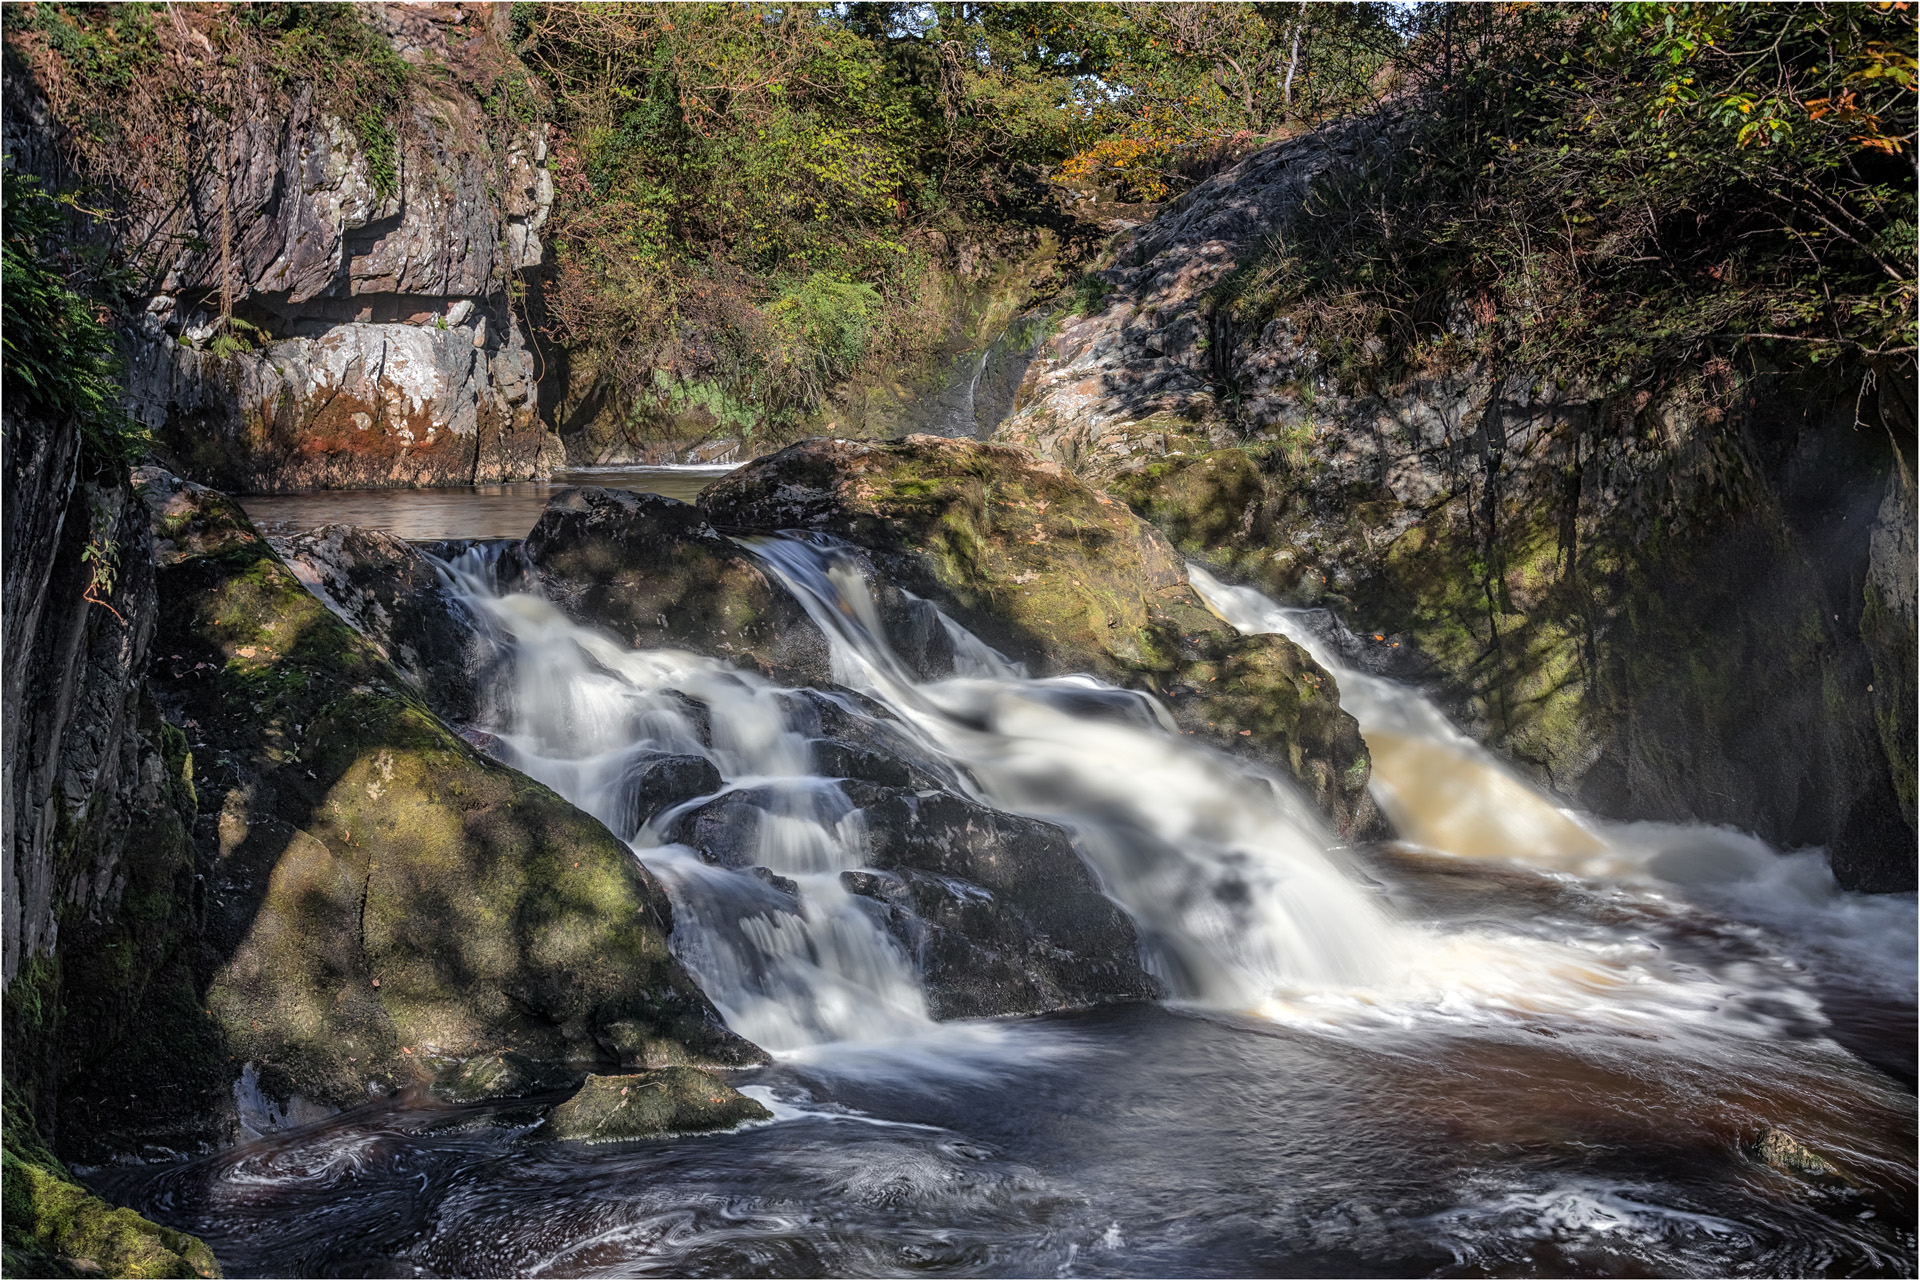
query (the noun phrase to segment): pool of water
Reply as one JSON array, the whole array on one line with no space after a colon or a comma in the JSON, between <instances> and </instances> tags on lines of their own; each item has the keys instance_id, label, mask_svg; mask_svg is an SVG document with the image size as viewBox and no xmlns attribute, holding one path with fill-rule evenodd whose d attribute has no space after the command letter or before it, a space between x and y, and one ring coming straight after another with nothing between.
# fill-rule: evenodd
<instances>
[{"instance_id":1,"label":"pool of water","mask_svg":"<svg viewBox=\"0 0 1920 1281\"><path fill-rule=\"evenodd\" d=\"M1679 1051L1652 1038L1629 1054L1588 1044L1571 1025L1504 1036L1412 1029L1358 1037L1317 1034L1252 1018L1140 1005L1045 1019L955 1026L948 1043L816 1050L740 1080L778 1119L729 1134L589 1147L544 1140L526 1106L452 1107L398 1100L180 1167L103 1172L94 1181L150 1216L200 1233L232 1276L998 1275L1002 1276L1911 1275L1914 1264L1911 1098L1817 1040ZM1770 1124L1848 1154L1847 1178L1808 1182L1755 1161L1748 1146Z\"/></svg>"},{"instance_id":2,"label":"pool of water","mask_svg":"<svg viewBox=\"0 0 1920 1281\"><path fill-rule=\"evenodd\" d=\"M549 500L566 487L588 485L656 493L691 503L713 481L733 470L733 466L678 465L587 468L556 473L552 480L426 489L337 490L241 497L243 508L264 534L280 536L308 531L328 524L346 524L375 529L409 540L521 538L531 530Z\"/></svg>"}]
</instances>

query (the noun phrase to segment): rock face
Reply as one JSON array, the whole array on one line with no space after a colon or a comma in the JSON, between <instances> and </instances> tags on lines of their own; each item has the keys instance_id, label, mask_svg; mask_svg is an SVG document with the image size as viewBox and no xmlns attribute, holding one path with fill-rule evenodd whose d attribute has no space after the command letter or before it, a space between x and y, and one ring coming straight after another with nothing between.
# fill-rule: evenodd
<instances>
[{"instance_id":1,"label":"rock face","mask_svg":"<svg viewBox=\"0 0 1920 1281\"><path fill-rule=\"evenodd\" d=\"M142 684L158 613L152 533L126 480L90 457L75 426L8 418L0 425L4 590L0 603L5 645L4 792L0 797L3 855L5 1107L5 1271L10 1275L71 1275L81 1264L120 1275L186 1276L216 1274L205 1245L107 1205L76 1185L47 1148L63 1093L155 1006L169 1004L180 959L188 951L198 910L190 832L194 803L185 737L163 722Z\"/></svg>"},{"instance_id":2,"label":"rock face","mask_svg":"<svg viewBox=\"0 0 1920 1281\"><path fill-rule=\"evenodd\" d=\"M931 599L984 641L1042 676L1087 671L1117 684L1147 689L1167 699L1181 728L1220 748L1270 764L1304 785L1336 826L1349 835L1373 831L1378 820L1366 790L1369 759L1352 718L1338 709L1336 685L1302 650L1281 638L1240 638L1206 610L1188 586L1182 560L1160 533L1120 503L1021 449L918 435L896 442L808 441L748 465L704 491L699 505L717 527L745 531L802 530L842 538L868 551L880 583ZM924 651L925 619L902 607L891 612L891 639L902 654Z\"/></svg>"},{"instance_id":3,"label":"rock face","mask_svg":"<svg viewBox=\"0 0 1920 1281\"><path fill-rule=\"evenodd\" d=\"M670 1067L629 1076L589 1076L579 1092L552 1112L545 1132L554 1138L590 1142L605 1142L725 1129L750 1121L772 1120L772 1113L762 1104L743 1095L712 1074L688 1067Z\"/></svg>"},{"instance_id":4,"label":"rock face","mask_svg":"<svg viewBox=\"0 0 1920 1281\"><path fill-rule=\"evenodd\" d=\"M123 925L105 913L85 954L63 946L64 981L55 996L70 1018L98 1014L106 1030L86 1038L81 1058L59 1064L57 1115L63 1149L90 1160L139 1147L180 1149L228 1139L244 1111L296 1117L460 1070L463 1060L512 1051L545 1068L570 1062L647 1066L662 1060L731 1065L761 1061L760 1051L730 1033L667 948L671 909L662 890L609 831L538 784L481 757L437 720L375 649L307 593L228 499L150 468L140 476L160 568L148 559L158 664L146 681L174 749L153 776L166 807L124 825ZM126 1012L129 965L143 978L138 1007ZM19 981L8 987L9 1009L25 1008ZM144 1082L138 1101L121 1084L132 1076Z\"/></svg>"},{"instance_id":5,"label":"rock face","mask_svg":"<svg viewBox=\"0 0 1920 1281\"><path fill-rule=\"evenodd\" d=\"M794 684L827 684L830 680L827 643L791 596L773 583L750 557L711 527L696 507L657 495L583 487L558 494L523 543L522 560L538 590L577 622L606 629L633 648L678 647L711 653Z\"/></svg>"},{"instance_id":6,"label":"rock face","mask_svg":"<svg viewBox=\"0 0 1920 1281\"><path fill-rule=\"evenodd\" d=\"M402 117L389 122L393 153L371 157L354 124L327 113L305 87L288 97L257 88L227 121L202 115L183 148L203 156L180 199L133 210L119 233L130 254L150 270L156 291L126 338L128 407L154 432L167 460L185 475L236 492L488 482L543 475L565 458L558 439L539 419L535 383L544 368L508 283L544 261L539 233L554 200L543 125L504 124L488 115L475 90L512 62L504 13L479 5L365 5L363 16L416 62L424 52L439 61L441 75L418 75ZM51 126L26 77L9 77L9 149L52 174ZM236 326L216 344L222 287L230 294ZM265 68L246 65L235 74L258 83L271 75Z\"/></svg>"},{"instance_id":7,"label":"rock face","mask_svg":"<svg viewBox=\"0 0 1920 1281\"><path fill-rule=\"evenodd\" d=\"M1305 321L1282 313L1247 331L1211 309L1209 290L1252 255L1320 171L1380 139L1343 128L1275 146L1202 184L1119 247L1099 309L1066 322L1037 359L997 439L1026 446L1128 501L1186 552L1293 605L1327 605L1376 645L1364 664L1435 687L1466 727L1572 800L1606 817L1735 823L1781 846L1824 844L1844 885L1893 890L1914 885L1913 631L1897 601L1910 598L1912 481L1885 441L1913 441L1912 385L1889 375L1862 408L1887 429L1851 429L1857 394L1713 374L1661 401L1567 386L1523 372L1433 367L1381 391L1344 387L1327 373Z\"/></svg>"}]
</instances>

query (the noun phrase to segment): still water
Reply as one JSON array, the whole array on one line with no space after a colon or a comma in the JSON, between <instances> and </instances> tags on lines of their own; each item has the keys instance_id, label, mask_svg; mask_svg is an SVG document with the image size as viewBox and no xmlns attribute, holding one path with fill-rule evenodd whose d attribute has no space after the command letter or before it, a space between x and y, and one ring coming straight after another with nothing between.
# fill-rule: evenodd
<instances>
[{"instance_id":1,"label":"still water","mask_svg":"<svg viewBox=\"0 0 1920 1281\"><path fill-rule=\"evenodd\" d=\"M311 530L327 524L344 524L376 529L407 540L522 538L531 530L548 501L563 488L585 485L650 492L690 502L708 485L734 468L730 466L669 465L573 469L556 473L552 480L427 489L340 490L244 497L240 500L250 519L268 536L282 536Z\"/></svg>"},{"instance_id":2,"label":"still water","mask_svg":"<svg viewBox=\"0 0 1920 1281\"><path fill-rule=\"evenodd\" d=\"M1319 620L1192 570L1196 591L1239 630L1294 635L1332 671L1376 755L1375 794L1403 839L1362 849L1338 846L1296 794L1172 733L1148 700L1081 678L1034 680L950 621L953 675L916 681L886 647L868 583L829 541L780 538L750 544L828 635L845 713L881 725L916 768L985 804L1062 823L1108 893L1132 915L1168 1001L1043 1018L941 1023L928 1019L912 961L840 884L859 856L855 817L816 804L833 784L809 773L811 731L790 693L694 653L630 650L566 620L546 601L497 589L492 548L475 548L447 565L477 624L515 657L490 731L515 763L593 813L610 812L621 767L635 752L701 753L731 788L765 797L758 860L799 887L780 903L748 872L709 866L644 826L631 843L675 897L675 948L734 1027L777 1053L775 1065L737 1078L776 1118L729 1134L594 1147L545 1141L530 1103L458 1108L406 1097L182 1165L94 1171L93 1181L157 1219L206 1238L230 1275L1911 1275L1915 1269L1914 896L1851 896L1835 888L1819 850L1781 854L1732 829L1602 822L1566 809L1457 732L1419 691L1347 667ZM1787 1136L1822 1160L1810 1170L1764 1157ZM422 514L413 537L459 536Z\"/></svg>"}]
</instances>

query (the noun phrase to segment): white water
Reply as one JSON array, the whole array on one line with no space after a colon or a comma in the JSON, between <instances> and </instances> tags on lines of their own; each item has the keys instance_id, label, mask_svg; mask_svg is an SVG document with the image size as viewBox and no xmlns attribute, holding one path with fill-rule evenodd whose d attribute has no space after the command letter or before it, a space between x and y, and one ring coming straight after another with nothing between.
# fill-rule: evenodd
<instances>
[{"instance_id":1,"label":"white water","mask_svg":"<svg viewBox=\"0 0 1920 1281\"><path fill-rule=\"evenodd\" d=\"M934 1024L912 962L870 901L847 892L838 876L862 861L862 818L832 781L811 774L807 698L829 698L926 774L986 805L1062 824L1105 889L1137 922L1145 962L1174 998L1314 1027L1530 1028L1543 1018L1658 1039L1688 1028L1766 1034L1823 1022L1799 968L1803 962L1864 963L1912 976L1913 902L1840 895L1815 857L1786 861L1736 833L1651 826L1602 829L1554 804L1458 732L1415 690L1347 669L1271 601L1194 571L1195 587L1243 631L1291 630L1333 672L1376 757L1375 792L1403 834L1454 856L1509 859L1556 876L1591 878L1577 907L1454 922L1408 919L1341 853L1294 787L1181 737L1153 699L1082 676L1036 681L948 619L956 676L916 681L886 645L873 593L848 556L826 541L768 537L750 547L803 604L830 641L835 681L882 704L892 719L871 717L846 695L789 691L709 658L674 650L635 652L567 620L543 599L497 593L476 553L455 568L474 611L515 656L507 722L497 728L511 762L615 826L631 800L630 765L657 753L705 756L731 791L751 789L758 825L753 862L795 883L794 896L747 871L708 865L685 847L663 843L673 811L632 833L633 848L667 884L676 903L675 947L734 1029L776 1053L859 1055L883 1069L891 1054L951 1061L1006 1049L1008 1030ZM1820 942L1784 952L1737 923L1705 951L1683 945L1701 901L1742 920Z\"/></svg>"},{"instance_id":2,"label":"white water","mask_svg":"<svg viewBox=\"0 0 1920 1281\"><path fill-rule=\"evenodd\" d=\"M1190 583L1215 612L1244 634L1278 633L1302 646L1335 677L1343 709L1355 716L1373 757L1372 794L1403 838L1449 856L1508 861L1535 869L1606 881L1660 901L1678 897L1767 929L1795 962L1848 975L1849 979L1912 1000L1920 961L1914 895L1856 895L1839 890L1821 850L1782 854L1750 835L1726 828L1682 824L1594 822L1562 806L1465 735L1418 689L1347 667L1308 622L1307 612L1280 606L1254 589L1224 584L1199 565L1188 565Z\"/></svg>"}]
</instances>

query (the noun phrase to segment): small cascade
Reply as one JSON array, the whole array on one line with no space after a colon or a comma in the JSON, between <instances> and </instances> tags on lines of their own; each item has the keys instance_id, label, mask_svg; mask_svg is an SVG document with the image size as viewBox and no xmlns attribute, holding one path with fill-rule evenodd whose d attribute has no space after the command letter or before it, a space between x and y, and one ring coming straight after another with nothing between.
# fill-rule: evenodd
<instances>
[{"instance_id":1,"label":"small cascade","mask_svg":"<svg viewBox=\"0 0 1920 1281\"><path fill-rule=\"evenodd\" d=\"M809 748L790 702L772 685L710 658L678 650L632 651L571 622L543 598L497 590L498 575L479 552L469 551L449 565L473 612L513 656L510 696L495 701L500 755L631 839L672 892L680 919L674 943L732 1028L774 1052L839 1041L881 1041L917 1035L932 1026L909 959L863 903L840 886L838 872L858 865L858 816L833 787L811 776ZM749 790L760 808L754 871L709 866L690 853L661 841L677 812L710 797L690 797L678 807L637 822L649 764L690 760L710 763L721 792Z\"/></svg>"},{"instance_id":2,"label":"small cascade","mask_svg":"<svg viewBox=\"0 0 1920 1281\"><path fill-rule=\"evenodd\" d=\"M1223 1005L1253 1007L1274 993L1364 982L1395 966L1405 932L1328 854L1329 839L1305 801L1287 785L1181 739L1164 709L1147 696L1082 676L1036 681L953 622L944 619L956 656L956 677L916 684L889 648L868 583L831 539L779 537L751 540L750 547L801 601L832 643L835 679L886 705L930 750L948 761L981 803L1066 826L1110 896L1126 908L1146 937L1150 966L1175 995Z\"/></svg>"},{"instance_id":3,"label":"small cascade","mask_svg":"<svg viewBox=\"0 0 1920 1281\"><path fill-rule=\"evenodd\" d=\"M1584 822L1530 785L1480 745L1461 733L1427 697L1409 686L1354 669L1343 662L1305 618L1306 611L1281 607L1254 589L1223 584L1201 566L1188 565L1190 583L1216 613L1243 634L1278 633L1300 645L1336 679L1342 707L1356 719L1373 760L1371 789L1377 803L1405 840L1464 858L1519 858L1572 871L1599 870L1594 860L1606 860L1608 844Z\"/></svg>"}]
</instances>

